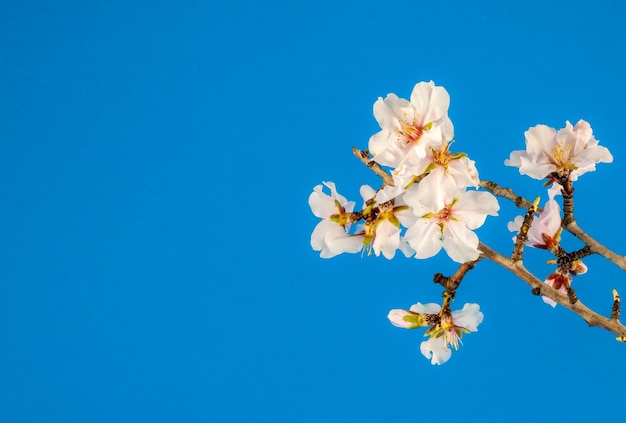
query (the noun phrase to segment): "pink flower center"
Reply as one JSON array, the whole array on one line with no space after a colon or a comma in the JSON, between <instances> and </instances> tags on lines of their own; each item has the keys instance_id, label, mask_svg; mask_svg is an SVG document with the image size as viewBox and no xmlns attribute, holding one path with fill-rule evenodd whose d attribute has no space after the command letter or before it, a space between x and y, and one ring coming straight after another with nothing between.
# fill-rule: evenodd
<instances>
[{"instance_id":1,"label":"pink flower center","mask_svg":"<svg viewBox=\"0 0 626 423\"><path fill-rule=\"evenodd\" d=\"M403 120L399 121L401 128L399 133L403 140L405 144L418 144L423 134L425 128L417 123L418 122L409 123Z\"/></svg>"},{"instance_id":2,"label":"pink flower center","mask_svg":"<svg viewBox=\"0 0 626 423\"><path fill-rule=\"evenodd\" d=\"M449 205L447 205L437 213L434 216L438 221L443 222L447 221L451 218L452 214L452 207Z\"/></svg>"}]
</instances>

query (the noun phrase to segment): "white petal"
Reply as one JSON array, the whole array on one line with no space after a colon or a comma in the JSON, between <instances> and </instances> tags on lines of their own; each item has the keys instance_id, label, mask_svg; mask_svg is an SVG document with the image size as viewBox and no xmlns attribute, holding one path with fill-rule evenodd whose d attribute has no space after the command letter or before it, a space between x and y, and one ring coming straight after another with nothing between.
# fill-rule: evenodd
<instances>
[{"instance_id":1,"label":"white petal","mask_svg":"<svg viewBox=\"0 0 626 423\"><path fill-rule=\"evenodd\" d=\"M453 216L463 221L468 228L473 230L483 225L487 215L494 216L498 216L499 205L495 196L488 192L476 191L470 190L465 193L453 207Z\"/></svg>"},{"instance_id":2,"label":"white petal","mask_svg":"<svg viewBox=\"0 0 626 423\"><path fill-rule=\"evenodd\" d=\"M467 261L475 260L479 257L480 253L478 249L479 240L476 234L465 227L465 225L460 222L450 221L445 224L443 235L443 248L451 259L458 263L463 263Z\"/></svg>"},{"instance_id":3,"label":"white petal","mask_svg":"<svg viewBox=\"0 0 626 423\"><path fill-rule=\"evenodd\" d=\"M416 252L415 257L420 259L429 258L437 254L442 247L441 234L441 229L436 223L426 219L419 219L415 224L408 228L404 237L409 244Z\"/></svg>"},{"instance_id":4,"label":"white petal","mask_svg":"<svg viewBox=\"0 0 626 423\"><path fill-rule=\"evenodd\" d=\"M461 157L460 159L452 160L448 166L447 172L455 181L459 188L472 187L478 187L479 182L480 182L477 169L476 170L475 162L465 157Z\"/></svg>"},{"instance_id":5,"label":"white petal","mask_svg":"<svg viewBox=\"0 0 626 423\"><path fill-rule=\"evenodd\" d=\"M367 185L362 185L360 188L360 194L362 197L364 202L366 202L376 196L376 192L371 186Z\"/></svg>"},{"instance_id":6,"label":"white petal","mask_svg":"<svg viewBox=\"0 0 626 423\"><path fill-rule=\"evenodd\" d=\"M514 232L519 232L520 229L523 224L524 217L522 216L515 216L514 221L508 222L507 227L509 231Z\"/></svg>"},{"instance_id":7,"label":"white petal","mask_svg":"<svg viewBox=\"0 0 626 423\"><path fill-rule=\"evenodd\" d=\"M381 252L387 259L391 259L394 257L395 253L399 246L400 240L400 229L385 219L376 227L376 234L372 246L376 255L379 256Z\"/></svg>"},{"instance_id":8,"label":"white petal","mask_svg":"<svg viewBox=\"0 0 626 423\"><path fill-rule=\"evenodd\" d=\"M325 242L331 252L335 254L348 253L355 253L360 252L363 246L363 235L349 235L344 232L334 231L329 231L325 237Z\"/></svg>"},{"instance_id":9,"label":"white petal","mask_svg":"<svg viewBox=\"0 0 626 423\"><path fill-rule=\"evenodd\" d=\"M443 209L445 206L450 204L455 198L459 198L462 194L464 190L458 188L454 182L446 178L442 172L434 172L425 177L418 185L416 193L417 201L431 212L436 213ZM408 205L408 200L405 195L405 199Z\"/></svg>"},{"instance_id":10,"label":"white petal","mask_svg":"<svg viewBox=\"0 0 626 423\"><path fill-rule=\"evenodd\" d=\"M466 303L462 310L452 312L453 321L455 325L465 328L471 332L476 332L479 324L484 320L484 314L480 310L480 305L473 303Z\"/></svg>"},{"instance_id":11,"label":"white petal","mask_svg":"<svg viewBox=\"0 0 626 423\"><path fill-rule=\"evenodd\" d=\"M381 155L391 144L394 139L393 132L387 129L384 129L371 136L368 145L368 149L372 155L376 158L376 156Z\"/></svg>"},{"instance_id":12,"label":"white petal","mask_svg":"<svg viewBox=\"0 0 626 423\"><path fill-rule=\"evenodd\" d=\"M409 207L408 209L394 212L394 214L398 219L400 221L401 225L407 228L411 226L416 222L418 218L415 214L413 209ZM396 206L400 205L404 205L402 200L402 202L396 202Z\"/></svg>"},{"instance_id":13,"label":"white petal","mask_svg":"<svg viewBox=\"0 0 626 423\"><path fill-rule=\"evenodd\" d=\"M418 302L410 307L410 311L412 311L416 313L437 314L438 314L441 309L441 305L435 303L431 303L423 304Z\"/></svg>"},{"instance_id":14,"label":"white petal","mask_svg":"<svg viewBox=\"0 0 626 423\"><path fill-rule=\"evenodd\" d=\"M555 301L548 297L544 296L542 296L542 298L543 302L547 304L553 306L551 307L555 308L557 304Z\"/></svg>"},{"instance_id":15,"label":"white petal","mask_svg":"<svg viewBox=\"0 0 626 423\"><path fill-rule=\"evenodd\" d=\"M405 237L400 237L400 243L398 249L408 258L414 255L415 254L415 250L408 244L404 238Z\"/></svg>"},{"instance_id":16,"label":"white petal","mask_svg":"<svg viewBox=\"0 0 626 423\"><path fill-rule=\"evenodd\" d=\"M526 146L526 151L515 151L511 153L510 160L504 162L506 165L519 167L520 174L524 174L536 179L542 179L552 172L556 170L556 166L551 161L552 149L557 145L556 136L556 130L545 125L538 125L531 128L525 132Z\"/></svg>"},{"instance_id":17,"label":"white petal","mask_svg":"<svg viewBox=\"0 0 626 423\"><path fill-rule=\"evenodd\" d=\"M332 215L338 213L339 211L335 203L335 199L343 207L345 208L346 212L352 212L355 204L355 202L348 202L345 197L341 195L336 191L335 184L332 182L323 182L324 185L329 188L331 192L330 196L324 193L321 185L314 186L314 190L309 197L308 203L314 215L323 218L328 218Z\"/></svg>"},{"instance_id":18,"label":"white petal","mask_svg":"<svg viewBox=\"0 0 626 423\"><path fill-rule=\"evenodd\" d=\"M333 199L328 195L322 192L322 185L318 185L314 187L314 191L309 195L308 203L313 213L316 217L323 218L329 218L333 214L338 213L338 210L335 204Z\"/></svg>"},{"instance_id":19,"label":"white petal","mask_svg":"<svg viewBox=\"0 0 626 423\"><path fill-rule=\"evenodd\" d=\"M378 203L383 203L391 200L401 195L405 192L404 188L398 186L394 186L386 185L384 188L376 193L376 199Z\"/></svg>"},{"instance_id":20,"label":"white petal","mask_svg":"<svg viewBox=\"0 0 626 423\"><path fill-rule=\"evenodd\" d=\"M328 220L323 220L317 224L311 236L310 244L314 251L320 251L320 257L325 258L330 258L335 256L336 254L329 250L326 241L326 234L330 231L340 229L338 230L343 230L337 224Z\"/></svg>"},{"instance_id":21,"label":"white petal","mask_svg":"<svg viewBox=\"0 0 626 423\"><path fill-rule=\"evenodd\" d=\"M413 323L405 321L403 317L410 315L406 310L400 309L394 309L389 312L387 317L394 326L402 328L408 328L414 325Z\"/></svg>"},{"instance_id":22,"label":"white petal","mask_svg":"<svg viewBox=\"0 0 626 423\"><path fill-rule=\"evenodd\" d=\"M548 196L550 200L554 199L556 195L562 195L562 187L558 182L554 182L548 190Z\"/></svg>"},{"instance_id":23,"label":"white petal","mask_svg":"<svg viewBox=\"0 0 626 423\"><path fill-rule=\"evenodd\" d=\"M548 160L551 155L552 149L556 144L556 139L557 131L553 128L541 124L530 128L525 132L526 146L526 151L529 156L533 158L535 162L544 161Z\"/></svg>"},{"instance_id":24,"label":"white petal","mask_svg":"<svg viewBox=\"0 0 626 423\"><path fill-rule=\"evenodd\" d=\"M539 220L544 224L548 231L547 234L553 236L560 230L561 226L561 220L560 207L557 201L552 199L552 200L547 201L542 212L539 217Z\"/></svg>"},{"instance_id":25,"label":"white petal","mask_svg":"<svg viewBox=\"0 0 626 423\"><path fill-rule=\"evenodd\" d=\"M421 82L415 85L410 98L411 104L415 106L416 113L421 115L420 123L423 125L431 122L435 122L446 119L450 102L450 96L443 86L435 86L434 82L429 82Z\"/></svg>"},{"instance_id":26,"label":"white petal","mask_svg":"<svg viewBox=\"0 0 626 423\"><path fill-rule=\"evenodd\" d=\"M428 359L431 359L431 364L436 365L434 364L440 365L446 362L450 359L451 355L451 350L447 347L443 336L438 338L431 338L421 343L420 348L421 353Z\"/></svg>"},{"instance_id":27,"label":"white petal","mask_svg":"<svg viewBox=\"0 0 626 423\"><path fill-rule=\"evenodd\" d=\"M518 167L518 169L521 165L521 156L527 155L525 154L527 153L523 150L517 150L510 153L510 159L505 160L504 164L508 166Z\"/></svg>"},{"instance_id":28,"label":"white petal","mask_svg":"<svg viewBox=\"0 0 626 423\"><path fill-rule=\"evenodd\" d=\"M393 130L400 128L399 119L402 118L405 113L413 113L413 108L407 100L398 98L395 94L391 93L383 100L381 96L374 104L373 111L374 116L382 129Z\"/></svg>"}]
</instances>

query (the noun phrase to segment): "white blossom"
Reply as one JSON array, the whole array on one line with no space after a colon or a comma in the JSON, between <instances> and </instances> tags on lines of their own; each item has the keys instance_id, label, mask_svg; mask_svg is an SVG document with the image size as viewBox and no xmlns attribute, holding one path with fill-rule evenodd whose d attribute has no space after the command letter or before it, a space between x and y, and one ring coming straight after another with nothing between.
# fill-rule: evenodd
<instances>
[{"instance_id":1,"label":"white blossom","mask_svg":"<svg viewBox=\"0 0 626 423\"><path fill-rule=\"evenodd\" d=\"M444 364L451 356L453 347L457 351L464 333L477 332L479 324L483 321L484 317L478 304L465 304L462 310L451 312L449 306L449 298L445 298L443 306L433 303L425 304L417 303L410 307L410 310L394 309L389 312L388 318L394 326L409 329L431 325L425 334L429 339L421 343L420 348L421 353L434 364Z\"/></svg>"},{"instance_id":2,"label":"white blossom","mask_svg":"<svg viewBox=\"0 0 626 423\"><path fill-rule=\"evenodd\" d=\"M455 183L459 188L474 187L478 187L480 181L478 176L478 172L474 161L469 159L464 153L451 153L449 149L452 142L446 142L436 146L432 146L427 149L426 156L418 160L414 166L404 164L394 170L392 173L395 185L406 188L410 186L416 178L426 174L423 179L430 178L449 179Z\"/></svg>"},{"instance_id":3,"label":"white blossom","mask_svg":"<svg viewBox=\"0 0 626 423\"><path fill-rule=\"evenodd\" d=\"M536 219L534 218L527 233L527 245L532 247L550 250L552 250L559 245L561 232L562 230L560 208L556 200L552 198L546 202L543 210ZM513 221L508 223L507 227L512 232L519 232L524 220L524 216L517 216ZM517 236L512 239L515 243Z\"/></svg>"},{"instance_id":4,"label":"white blossom","mask_svg":"<svg viewBox=\"0 0 626 423\"><path fill-rule=\"evenodd\" d=\"M566 120L566 127L558 131L545 125L536 125L525 132L526 150L512 151L509 160L505 160L505 165L518 167L521 174L527 175L535 179L544 179L554 172L563 177L569 173L571 181L576 181L579 176L587 172L595 170L596 163L610 163L614 160L608 149L599 145L593 134L589 122L581 120L573 127L570 122Z\"/></svg>"},{"instance_id":5,"label":"white blossom","mask_svg":"<svg viewBox=\"0 0 626 423\"><path fill-rule=\"evenodd\" d=\"M401 225L407 226L415 221L415 217L403 200L402 196L404 189L388 186L377 192L368 185L364 185L359 189L364 201L363 212L365 223L359 226L357 233L364 235L363 242L365 248L373 250L377 257L381 254L388 259L392 259L395 255L396 251L399 250L408 258L415 252L408 244L401 235Z\"/></svg>"},{"instance_id":6,"label":"white blossom","mask_svg":"<svg viewBox=\"0 0 626 423\"><path fill-rule=\"evenodd\" d=\"M483 225L487 215L496 216L499 206L496 198L488 192L468 191L461 189L449 181L424 178L420 183L419 189L408 190L404 195L404 199L418 217L417 221L409 227L405 235L406 240L416 252L415 258L428 258L434 256L443 248L451 259L460 263L477 259L479 255L478 247L479 241L477 235L472 231Z\"/></svg>"},{"instance_id":7,"label":"white blossom","mask_svg":"<svg viewBox=\"0 0 626 423\"><path fill-rule=\"evenodd\" d=\"M370 138L369 145L369 150L373 155L373 159L382 165L396 168L405 162L411 166L416 164L418 160L426 156L427 147L451 140L453 136L453 125L448 116L450 97L446 90L430 81L417 83L413 90L409 101L398 97L391 92L384 100L380 97L375 103L373 109L374 115L382 130Z\"/></svg>"},{"instance_id":8,"label":"white blossom","mask_svg":"<svg viewBox=\"0 0 626 423\"><path fill-rule=\"evenodd\" d=\"M361 250L362 246L362 237L351 235L349 234L350 222L350 216L356 203L352 201L348 201L336 191L334 182L324 182L323 184L330 190L331 195L324 193L322 185L317 185L309 197L308 203L314 215L323 219L315 228L311 236L311 245L314 251L320 251L320 257L325 258L330 258L345 252L355 253Z\"/></svg>"}]
</instances>

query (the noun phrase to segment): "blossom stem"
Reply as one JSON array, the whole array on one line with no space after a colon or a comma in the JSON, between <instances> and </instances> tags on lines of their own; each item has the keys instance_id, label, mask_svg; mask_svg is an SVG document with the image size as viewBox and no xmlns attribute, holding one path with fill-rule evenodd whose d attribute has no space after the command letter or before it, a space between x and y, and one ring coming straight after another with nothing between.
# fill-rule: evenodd
<instances>
[{"instance_id":1,"label":"blossom stem","mask_svg":"<svg viewBox=\"0 0 626 423\"><path fill-rule=\"evenodd\" d=\"M451 276L447 277L440 273L436 273L433 278L434 282L439 284L443 286L449 294L453 295L461 283L462 280L467 273L476 266L476 264L484 257L479 257L477 260L469 261L461 264L456 272Z\"/></svg>"}]
</instances>

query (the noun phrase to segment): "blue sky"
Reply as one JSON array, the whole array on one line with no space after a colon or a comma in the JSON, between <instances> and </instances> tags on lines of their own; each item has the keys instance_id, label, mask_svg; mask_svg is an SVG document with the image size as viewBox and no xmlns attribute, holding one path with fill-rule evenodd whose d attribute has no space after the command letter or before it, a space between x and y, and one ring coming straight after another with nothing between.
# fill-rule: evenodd
<instances>
[{"instance_id":1,"label":"blue sky","mask_svg":"<svg viewBox=\"0 0 626 423\"><path fill-rule=\"evenodd\" d=\"M576 187L576 216L583 229L619 252L623 250L621 175L626 151L622 144L626 34L622 23L626 7L617 2L578 2L329 1L253 2L79 2L7 1L0 4L0 192L4 206L0 210L0 420L4 422L296 422L339 421L381 422L457 418L475 421L623 420L625 348L608 332L591 327L563 308L552 309L530 294L529 287L491 262L483 262L464 280L454 305L477 301L486 316L477 333L464 337L464 346L444 366L432 366L419 352L421 332L393 328L386 319L388 310L441 299L431 275L457 268L443 254L432 260L343 256L323 261L308 245L316 220L306 203L313 186L330 179L346 197L357 200L360 184L377 184L375 176L351 155L351 146L363 148L378 126L371 113L374 100L391 92L407 98L415 82L432 80L449 90L457 147L476 161L481 177L509 186L529 198L545 194L541 184L502 164L512 150L524 148L523 131L540 122L558 128L584 117L616 160L581 178ZM574 282L580 300L609 314L612 288L623 290L623 274L598 257L588 257L589 272ZM484 242L501 251L511 251L507 222L520 212L501 199L500 218L490 218L478 234ZM527 253L526 266L540 274L550 270L541 251ZM564 238L565 249L579 249L576 239Z\"/></svg>"}]
</instances>

